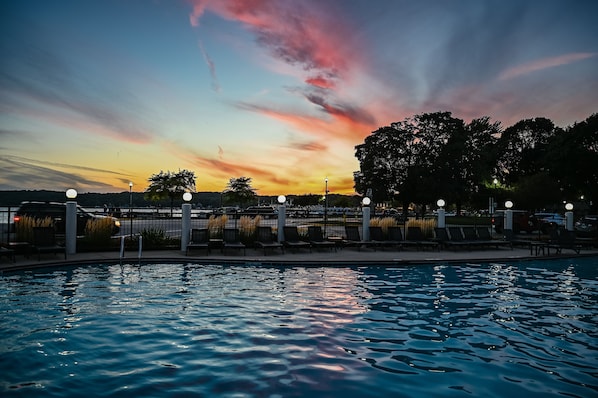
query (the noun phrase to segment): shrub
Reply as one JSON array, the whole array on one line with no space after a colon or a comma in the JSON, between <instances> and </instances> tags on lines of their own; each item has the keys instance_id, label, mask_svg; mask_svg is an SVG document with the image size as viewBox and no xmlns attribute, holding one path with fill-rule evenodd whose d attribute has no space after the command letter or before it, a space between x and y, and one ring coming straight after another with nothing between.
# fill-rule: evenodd
<instances>
[{"instance_id":1,"label":"shrub","mask_svg":"<svg viewBox=\"0 0 598 398\"><path fill-rule=\"evenodd\" d=\"M16 240L24 242L33 242L33 227L48 227L53 226L53 222L50 217L42 218L38 218L27 216L22 216L17 224L15 222L15 228Z\"/></svg>"},{"instance_id":2,"label":"shrub","mask_svg":"<svg viewBox=\"0 0 598 398\"><path fill-rule=\"evenodd\" d=\"M410 226L419 227L422 231L423 235L427 238L434 238L434 229L437 225L436 218L433 219L425 219L409 220L406 224L406 229Z\"/></svg>"},{"instance_id":3,"label":"shrub","mask_svg":"<svg viewBox=\"0 0 598 398\"><path fill-rule=\"evenodd\" d=\"M207 226L210 238L222 238L223 234L223 230L228 220L228 216L224 215L218 216L211 215L208 220Z\"/></svg>"},{"instance_id":4,"label":"shrub","mask_svg":"<svg viewBox=\"0 0 598 398\"><path fill-rule=\"evenodd\" d=\"M245 243L250 243L255 241L257 228L262 220L262 216L258 215L253 218L249 216L241 216L239 220L239 229L240 233L241 241Z\"/></svg>"},{"instance_id":5,"label":"shrub","mask_svg":"<svg viewBox=\"0 0 598 398\"><path fill-rule=\"evenodd\" d=\"M142 238L143 246L145 248L158 248L162 247L167 246L172 243L172 239L166 235L165 231L161 229L157 228L146 228L139 233Z\"/></svg>"},{"instance_id":6,"label":"shrub","mask_svg":"<svg viewBox=\"0 0 598 398\"><path fill-rule=\"evenodd\" d=\"M94 246L109 246L112 232L113 224L112 219L108 218L97 218L88 220L85 227L84 236L85 234L84 240L90 244Z\"/></svg>"},{"instance_id":7,"label":"shrub","mask_svg":"<svg viewBox=\"0 0 598 398\"><path fill-rule=\"evenodd\" d=\"M389 226L396 226L398 225L395 219L393 217L377 218L372 218L370 221L370 226L377 226L381 227L384 234L386 234Z\"/></svg>"}]
</instances>

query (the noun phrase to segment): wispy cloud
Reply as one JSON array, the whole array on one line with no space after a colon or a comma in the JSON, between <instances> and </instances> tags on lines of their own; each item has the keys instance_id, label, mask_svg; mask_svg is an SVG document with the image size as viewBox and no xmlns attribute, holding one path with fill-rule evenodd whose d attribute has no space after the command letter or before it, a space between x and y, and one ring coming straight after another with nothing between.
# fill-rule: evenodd
<instances>
[{"instance_id":1,"label":"wispy cloud","mask_svg":"<svg viewBox=\"0 0 598 398\"><path fill-rule=\"evenodd\" d=\"M590 58L596 56L598 53L573 53L569 54L566 54L554 57L546 58L534 61L510 68L501 73L499 77L500 80L507 80L534 72L546 69L569 64Z\"/></svg>"},{"instance_id":2,"label":"wispy cloud","mask_svg":"<svg viewBox=\"0 0 598 398\"><path fill-rule=\"evenodd\" d=\"M0 177L0 189L39 189L39 187L53 187L53 189L60 189L73 188L98 192L113 192L115 187L99 180L94 180L84 176L78 171L87 171L100 172L104 174L121 175L113 171L56 163L39 161L15 156L4 156L0 158L0 167L3 171ZM73 169L73 171L65 171L57 170L61 168Z\"/></svg>"}]
</instances>

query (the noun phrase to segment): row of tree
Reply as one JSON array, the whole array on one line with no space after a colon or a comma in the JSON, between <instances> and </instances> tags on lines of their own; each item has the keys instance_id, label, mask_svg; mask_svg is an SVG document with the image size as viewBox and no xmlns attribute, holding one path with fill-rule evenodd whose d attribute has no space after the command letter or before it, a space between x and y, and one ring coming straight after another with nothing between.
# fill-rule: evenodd
<instances>
[{"instance_id":1,"label":"row of tree","mask_svg":"<svg viewBox=\"0 0 598 398\"><path fill-rule=\"evenodd\" d=\"M355 155L360 164L360 170L354 173L355 190L361 194L371 193L375 202L398 201L406 212L410 203L420 204L423 208L441 198L455 206L458 212L464 206L486 208L489 196L501 201L512 199L518 208L533 210L559 206L565 201L582 201L589 204L594 211L598 202L598 113L567 128L556 127L551 120L545 118L525 119L503 130L499 122L493 122L486 116L467 123L448 112L437 112L417 115L378 129L365 138L364 143L355 147Z\"/></svg>"}]
</instances>

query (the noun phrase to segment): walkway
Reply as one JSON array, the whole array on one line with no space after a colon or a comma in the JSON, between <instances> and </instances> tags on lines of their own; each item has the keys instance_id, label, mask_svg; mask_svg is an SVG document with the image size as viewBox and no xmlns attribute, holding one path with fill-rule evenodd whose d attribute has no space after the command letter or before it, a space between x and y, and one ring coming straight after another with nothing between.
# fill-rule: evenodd
<instances>
[{"instance_id":1,"label":"walkway","mask_svg":"<svg viewBox=\"0 0 598 398\"><path fill-rule=\"evenodd\" d=\"M585 249L578 255L571 250L564 249L561 255L539 256L530 255L530 249L514 248L463 250L419 251L412 249L400 251L388 249L375 251L368 249L345 248L336 252L328 250L305 250L291 251L287 249L283 255L278 251L264 256L263 250L247 249L247 255L237 252L222 254L216 251L207 256L204 251L194 251L188 256L178 250L144 251L141 262L191 262L205 264L272 264L291 265L388 265L441 263L452 262L503 262L517 260L549 258L562 258L588 256L598 256L598 249ZM0 259L0 271L22 270L43 267L55 267L67 264L110 263L119 262L119 252L89 252L69 255L66 262L62 254L42 254L40 261L36 253L28 257L17 255L15 263L5 257ZM125 253L124 263L138 263L137 251Z\"/></svg>"}]
</instances>

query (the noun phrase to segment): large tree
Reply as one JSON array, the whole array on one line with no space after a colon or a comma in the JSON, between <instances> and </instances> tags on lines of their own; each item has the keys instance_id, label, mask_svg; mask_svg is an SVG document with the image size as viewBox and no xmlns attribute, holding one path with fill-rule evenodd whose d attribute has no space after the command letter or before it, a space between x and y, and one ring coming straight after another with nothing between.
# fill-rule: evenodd
<instances>
[{"instance_id":1,"label":"large tree","mask_svg":"<svg viewBox=\"0 0 598 398\"><path fill-rule=\"evenodd\" d=\"M562 194L561 200L575 201L583 197L587 203L592 203L593 207L590 211L595 211L598 206L598 114L594 114L582 122L576 123L565 131L559 129L547 147L545 159L545 168L557 183Z\"/></svg>"},{"instance_id":2,"label":"large tree","mask_svg":"<svg viewBox=\"0 0 598 398\"><path fill-rule=\"evenodd\" d=\"M551 120L544 118L535 118L522 120L504 130L499 139L497 145L499 153L496 166L496 174L501 181L509 185L517 183L520 178L536 174L544 170L545 166L545 155L548 144L558 129Z\"/></svg>"},{"instance_id":3,"label":"large tree","mask_svg":"<svg viewBox=\"0 0 598 398\"><path fill-rule=\"evenodd\" d=\"M243 207L246 204L256 200L257 196L256 190L251 186L251 178L242 176L238 178L231 178L228 183L226 188L223 193L226 202L230 204L237 204Z\"/></svg>"},{"instance_id":4,"label":"large tree","mask_svg":"<svg viewBox=\"0 0 598 398\"><path fill-rule=\"evenodd\" d=\"M356 146L356 156L360 163L360 170L354 173L356 191L363 194L370 188L375 202L395 198L402 202L405 212L411 201L423 205L434 202L441 196L459 204L468 199L472 192L476 192L479 178L490 174L491 157L488 150L494 141L493 135L498 132L499 124L491 123L488 118L476 119L468 126L460 119L452 117L451 112L437 112L418 115L376 130L364 140L364 144Z\"/></svg>"},{"instance_id":5,"label":"large tree","mask_svg":"<svg viewBox=\"0 0 598 398\"><path fill-rule=\"evenodd\" d=\"M194 172L187 170L180 170L177 172L165 171L160 171L160 173L151 175L148 179L150 184L145 193L145 199L152 201L159 201L168 198L170 199L171 214L172 217L174 202L175 199L181 199L183 194L186 192L195 192L196 187L195 182L196 178Z\"/></svg>"}]
</instances>

